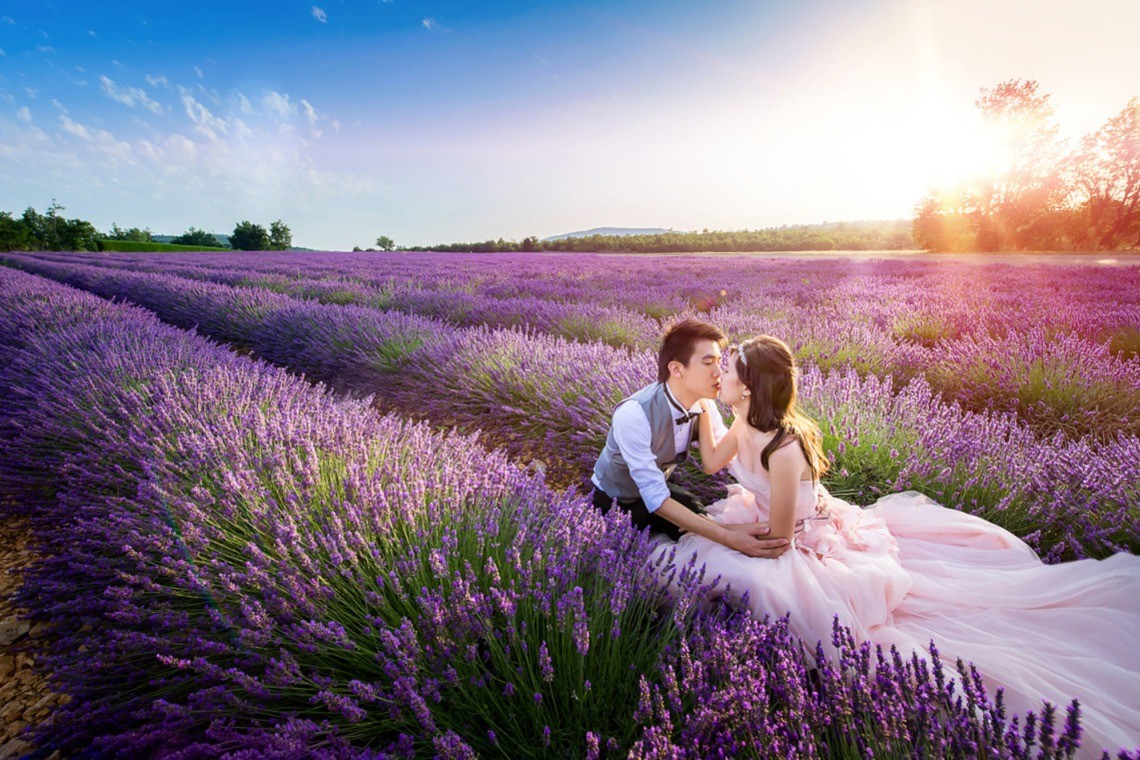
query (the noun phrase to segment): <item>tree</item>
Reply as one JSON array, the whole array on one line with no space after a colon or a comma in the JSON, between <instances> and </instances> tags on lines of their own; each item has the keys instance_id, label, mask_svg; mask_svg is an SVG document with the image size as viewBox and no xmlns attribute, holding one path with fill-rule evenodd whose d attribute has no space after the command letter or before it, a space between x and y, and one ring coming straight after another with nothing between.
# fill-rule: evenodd
<instances>
[{"instance_id":1,"label":"tree","mask_svg":"<svg viewBox=\"0 0 1140 760\"><path fill-rule=\"evenodd\" d=\"M533 236L529 236L524 238L521 244L521 250L525 252L532 252L541 250L540 244L537 238Z\"/></svg>"},{"instance_id":2,"label":"tree","mask_svg":"<svg viewBox=\"0 0 1140 760\"><path fill-rule=\"evenodd\" d=\"M192 226L184 233L171 241L173 244L180 245L210 247L223 247L216 236L203 230L198 229Z\"/></svg>"},{"instance_id":3,"label":"tree","mask_svg":"<svg viewBox=\"0 0 1140 760\"><path fill-rule=\"evenodd\" d=\"M392 251L395 247L395 243L392 238L382 235L376 239L376 246L383 251Z\"/></svg>"},{"instance_id":4,"label":"tree","mask_svg":"<svg viewBox=\"0 0 1140 760\"><path fill-rule=\"evenodd\" d=\"M238 222L229 240L232 248L243 250L266 250L270 249L271 242L269 234L264 227L245 220Z\"/></svg>"},{"instance_id":5,"label":"tree","mask_svg":"<svg viewBox=\"0 0 1140 760\"><path fill-rule=\"evenodd\" d=\"M10 251L21 250L26 250L29 246L27 232L21 219L16 219L8 212L0 212L0 250Z\"/></svg>"},{"instance_id":6,"label":"tree","mask_svg":"<svg viewBox=\"0 0 1140 760\"><path fill-rule=\"evenodd\" d=\"M62 219L58 213L66 209L53 198L45 215L43 215L41 240L44 244L43 248L53 250L63 250L61 227Z\"/></svg>"},{"instance_id":7,"label":"tree","mask_svg":"<svg viewBox=\"0 0 1140 760\"><path fill-rule=\"evenodd\" d=\"M1140 101L1134 96L1122 110L1097 131L1082 138L1080 146L1069 158L1067 163L1080 197L1076 214L1086 231L1086 239L1092 246L1108 249L1114 248L1123 237L1125 244L1140 245Z\"/></svg>"},{"instance_id":8,"label":"tree","mask_svg":"<svg viewBox=\"0 0 1140 760\"><path fill-rule=\"evenodd\" d=\"M916 208L913 224L913 237L915 244L924 249L940 252L976 250L976 215L970 212L964 199L960 193L945 193L933 188Z\"/></svg>"},{"instance_id":9,"label":"tree","mask_svg":"<svg viewBox=\"0 0 1140 760\"><path fill-rule=\"evenodd\" d=\"M100 236L93 224L85 220L77 219L60 219L57 225L58 238L61 250L76 251L95 251L99 250L98 240Z\"/></svg>"},{"instance_id":10,"label":"tree","mask_svg":"<svg viewBox=\"0 0 1140 760\"><path fill-rule=\"evenodd\" d=\"M1038 82L1030 80L1008 80L990 88L983 88L975 105L981 110L985 120L998 130L1001 136L999 168L975 183L970 200L977 212L977 244L983 250L1002 250L1028 247L1045 241L1032 233L1041 219L1057 209L1064 195L1059 171L1060 145L1048 95L1038 94Z\"/></svg>"},{"instance_id":11,"label":"tree","mask_svg":"<svg viewBox=\"0 0 1140 760\"><path fill-rule=\"evenodd\" d=\"M46 217L37 212L34 207L29 206L24 211L19 220L24 233L24 242L27 249L32 250L43 250L49 247Z\"/></svg>"},{"instance_id":12,"label":"tree","mask_svg":"<svg viewBox=\"0 0 1140 760\"><path fill-rule=\"evenodd\" d=\"M136 227L124 230L113 223L111 232L108 234L109 239L139 242L150 242L154 240L151 232L148 228L140 230Z\"/></svg>"},{"instance_id":13,"label":"tree","mask_svg":"<svg viewBox=\"0 0 1140 760\"><path fill-rule=\"evenodd\" d=\"M273 250L286 250L292 246L292 238L290 228L280 220L276 220L270 224L269 238L270 240L269 248Z\"/></svg>"}]
</instances>

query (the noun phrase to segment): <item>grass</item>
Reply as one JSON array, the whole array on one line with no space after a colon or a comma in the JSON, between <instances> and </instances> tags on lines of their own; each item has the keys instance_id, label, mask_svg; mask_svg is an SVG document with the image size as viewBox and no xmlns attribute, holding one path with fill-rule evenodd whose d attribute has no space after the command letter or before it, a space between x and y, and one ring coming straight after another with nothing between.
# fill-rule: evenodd
<instances>
[{"instance_id":1,"label":"grass","mask_svg":"<svg viewBox=\"0 0 1140 760\"><path fill-rule=\"evenodd\" d=\"M223 251L232 252L234 249L219 247L193 246L180 245L152 242L142 242L107 239L98 239L100 251L123 252L177 252L200 251Z\"/></svg>"}]
</instances>

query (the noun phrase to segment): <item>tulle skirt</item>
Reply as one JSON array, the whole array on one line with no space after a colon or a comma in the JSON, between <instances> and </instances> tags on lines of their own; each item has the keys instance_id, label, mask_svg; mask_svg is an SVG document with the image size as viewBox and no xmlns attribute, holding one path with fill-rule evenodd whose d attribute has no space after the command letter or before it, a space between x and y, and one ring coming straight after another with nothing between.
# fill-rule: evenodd
<instances>
[{"instance_id":1,"label":"tulle skirt","mask_svg":"<svg viewBox=\"0 0 1140 760\"><path fill-rule=\"evenodd\" d=\"M850 628L857 640L897 647L902 654L925 653L933 640L943 660L952 665L958 657L976 667L991 693L1002 687L1009 712L1040 711L1044 699L1063 709L1075 696L1081 703L1083 733L1081 756L1100 757L1100 747L1115 750L1140 746L1140 557L1122 553L1106 559L1047 565L1017 536L985 520L942 506L915 492L892 494L864 510L821 491L827 517L806 521L791 550L774 560L751 558L691 533L658 548L657 553L677 552L674 565L684 565L695 554L707 580L720 576L719 591L740 600L747 590L748 605L756 615L789 616L791 629L812 648L818 640L830 654L833 618ZM729 498L709 508L723 522L745 522L759 517L750 493L734 486Z\"/></svg>"}]
</instances>

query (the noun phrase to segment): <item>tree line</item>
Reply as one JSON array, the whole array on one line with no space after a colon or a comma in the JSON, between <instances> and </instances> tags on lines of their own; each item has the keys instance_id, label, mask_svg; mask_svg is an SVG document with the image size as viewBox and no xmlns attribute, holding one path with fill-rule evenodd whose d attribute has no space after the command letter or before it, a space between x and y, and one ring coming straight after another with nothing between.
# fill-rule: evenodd
<instances>
[{"instance_id":1,"label":"tree line","mask_svg":"<svg viewBox=\"0 0 1140 760\"><path fill-rule=\"evenodd\" d=\"M142 244L159 243L148 228L133 227L125 229L114 223L110 231L101 233L90 221L76 218L67 218L61 213L65 208L54 200L43 213L30 206L19 216L6 212L0 212L0 250L10 251L31 250L98 251L108 247L111 241ZM290 228L281 220L274 221L267 227L245 220L237 223L227 240L223 241L213 234L192 226L184 233L171 239L169 244L202 248L227 248L241 250L285 250L292 247L292 234Z\"/></svg>"},{"instance_id":2,"label":"tree line","mask_svg":"<svg viewBox=\"0 0 1140 760\"><path fill-rule=\"evenodd\" d=\"M1135 98L1097 130L1082 137L1076 145L1068 149L1058 135L1048 94L1042 94L1036 81L1009 80L981 90L975 105L1000 137L998 160L989 171L953 186L932 187L915 208L914 237L919 246L934 251L1098 250L1140 247L1140 99Z\"/></svg>"},{"instance_id":3,"label":"tree line","mask_svg":"<svg viewBox=\"0 0 1140 760\"><path fill-rule=\"evenodd\" d=\"M408 247L409 251L478 252L519 252L542 251L653 253L686 252L824 251L839 250L901 250L915 247L911 220L891 221L860 221L788 226L755 230L726 231L674 232L640 235L595 235L542 240L532 236L519 241L499 239L473 243L461 243Z\"/></svg>"}]
</instances>

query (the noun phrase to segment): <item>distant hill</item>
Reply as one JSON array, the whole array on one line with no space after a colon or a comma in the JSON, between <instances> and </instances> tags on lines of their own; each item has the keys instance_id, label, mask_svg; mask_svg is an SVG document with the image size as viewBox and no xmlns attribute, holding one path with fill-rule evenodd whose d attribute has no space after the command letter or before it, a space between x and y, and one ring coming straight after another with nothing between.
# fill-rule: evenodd
<instances>
[{"instance_id":1,"label":"distant hill","mask_svg":"<svg viewBox=\"0 0 1140 760\"><path fill-rule=\"evenodd\" d=\"M910 219L894 220L868 220L787 226L755 230L685 232L655 228L596 228L537 240L531 236L521 241L492 240L470 243L453 243L430 246L409 246L405 250L449 252L529 252L538 251L648 253L878 250L911 250L916 248Z\"/></svg>"},{"instance_id":2,"label":"distant hill","mask_svg":"<svg viewBox=\"0 0 1140 760\"><path fill-rule=\"evenodd\" d=\"M676 232L675 230L658 228L625 228L601 227L582 231L577 231L543 238L542 242L573 238L588 237L597 235L606 236L626 236L667 234Z\"/></svg>"}]
</instances>

